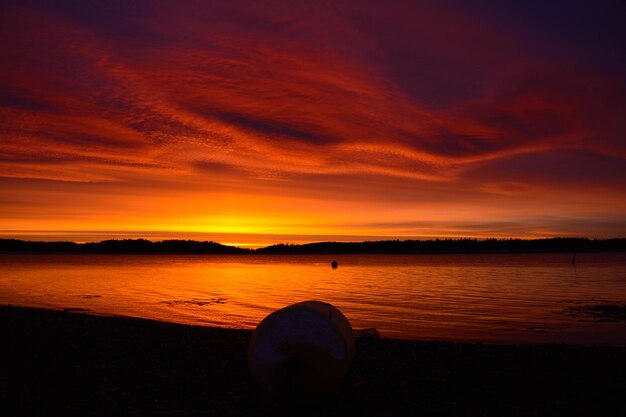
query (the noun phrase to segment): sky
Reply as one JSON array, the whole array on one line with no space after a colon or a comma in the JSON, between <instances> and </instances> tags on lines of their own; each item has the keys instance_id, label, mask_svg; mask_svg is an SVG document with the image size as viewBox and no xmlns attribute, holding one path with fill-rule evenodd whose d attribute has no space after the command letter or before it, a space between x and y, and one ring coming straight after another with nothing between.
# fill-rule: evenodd
<instances>
[{"instance_id":1,"label":"sky","mask_svg":"<svg viewBox=\"0 0 626 417\"><path fill-rule=\"evenodd\" d=\"M461 237L524 237L581 236L595 238L626 237L626 7L622 1L329 1L69 1L2 0L0 12L0 236L42 240L94 241L109 238L192 238L250 247L280 242Z\"/></svg>"}]
</instances>

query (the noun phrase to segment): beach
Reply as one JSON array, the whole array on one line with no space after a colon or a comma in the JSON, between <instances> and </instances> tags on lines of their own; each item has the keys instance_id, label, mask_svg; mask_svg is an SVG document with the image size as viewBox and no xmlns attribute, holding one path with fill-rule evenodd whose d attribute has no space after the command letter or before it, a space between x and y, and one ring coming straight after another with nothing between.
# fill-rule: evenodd
<instances>
[{"instance_id":1,"label":"beach","mask_svg":"<svg viewBox=\"0 0 626 417\"><path fill-rule=\"evenodd\" d=\"M257 415L404 415L443 416L624 415L626 411L626 347L550 344L492 344L394 340L381 338L357 337L355 358L349 373L335 394L314 404L288 404L276 400L262 391L250 374L247 362L247 346L251 331L184 325L135 318L88 315L79 312L0 306L1 347L0 412L8 416L54 415L65 416L159 415L168 416Z\"/></svg>"}]
</instances>

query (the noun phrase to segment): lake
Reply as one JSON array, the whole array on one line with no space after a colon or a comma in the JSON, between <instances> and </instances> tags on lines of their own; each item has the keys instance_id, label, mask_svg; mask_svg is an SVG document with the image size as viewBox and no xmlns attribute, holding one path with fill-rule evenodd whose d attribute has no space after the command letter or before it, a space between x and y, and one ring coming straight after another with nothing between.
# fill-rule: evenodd
<instances>
[{"instance_id":1,"label":"lake","mask_svg":"<svg viewBox=\"0 0 626 417\"><path fill-rule=\"evenodd\" d=\"M82 311L98 314L131 316L189 324L239 328L254 328L260 320L275 309L297 302L312 299L330 302L343 311L355 329L377 328L382 336L391 338L522 343L566 342L571 343L626 345L626 321L619 317L602 314L614 312L616 305L626 305L626 253L581 253L572 264L573 254L456 254L410 255L142 255L10 254L0 255L0 303ZM336 270L330 267L334 259L340 264Z\"/></svg>"}]
</instances>

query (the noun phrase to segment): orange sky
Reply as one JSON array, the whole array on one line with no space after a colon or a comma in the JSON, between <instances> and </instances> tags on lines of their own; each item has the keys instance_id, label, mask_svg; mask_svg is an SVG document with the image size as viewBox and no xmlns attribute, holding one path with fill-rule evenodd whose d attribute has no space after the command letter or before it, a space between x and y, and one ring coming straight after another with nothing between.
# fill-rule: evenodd
<instances>
[{"instance_id":1,"label":"orange sky","mask_svg":"<svg viewBox=\"0 0 626 417\"><path fill-rule=\"evenodd\" d=\"M301 2L78 2L9 1L2 4L0 87L0 236L40 239L98 240L111 237L194 238L244 245L292 242L457 236L536 237L557 236L626 237L626 92L623 29L611 8L552 10L532 1L512 11L501 7L475 8L455 2L334 2L329 5Z\"/></svg>"}]
</instances>

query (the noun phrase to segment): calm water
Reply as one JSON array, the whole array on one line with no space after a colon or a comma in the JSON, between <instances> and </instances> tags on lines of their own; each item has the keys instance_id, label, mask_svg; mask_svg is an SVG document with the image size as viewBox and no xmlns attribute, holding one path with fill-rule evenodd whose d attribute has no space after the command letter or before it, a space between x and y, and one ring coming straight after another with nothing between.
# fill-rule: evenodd
<instances>
[{"instance_id":1,"label":"calm water","mask_svg":"<svg viewBox=\"0 0 626 417\"><path fill-rule=\"evenodd\" d=\"M383 336L397 338L463 340L494 342L570 342L626 345L626 321L601 321L586 315L574 315L566 308L602 304L626 304L626 253L600 254L578 254L573 267L571 254L459 255L335 255L275 256L239 255L0 255L0 304L82 309L93 313L135 316L174 322L231 327L253 328L262 318L273 310L295 302L311 299L329 301L342 310L355 328L377 328ZM335 271L329 266L333 259L340 263Z\"/></svg>"}]
</instances>

